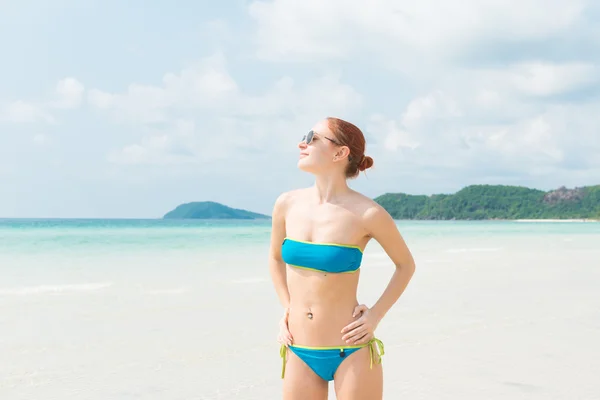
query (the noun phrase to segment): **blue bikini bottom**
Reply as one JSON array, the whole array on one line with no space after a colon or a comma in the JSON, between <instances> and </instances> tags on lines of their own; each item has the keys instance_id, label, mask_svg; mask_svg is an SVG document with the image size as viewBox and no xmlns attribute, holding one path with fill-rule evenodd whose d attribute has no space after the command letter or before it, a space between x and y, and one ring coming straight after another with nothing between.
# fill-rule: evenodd
<instances>
[{"instance_id":1,"label":"blue bikini bottom","mask_svg":"<svg viewBox=\"0 0 600 400\"><path fill-rule=\"evenodd\" d=\"M370 366L372 369L373 363L379 364L384 353L384 347L382 342L378 339L374 338L365 344L350 346L324 347L313 347L293 345L288 346L282 345L279 352L283 362L281 378L284 379L287 356L287 347L295 354L320 377L326 381L334 380L334 376L338 368L347 356L362 348L369 346L370 356ZM375 346L378 346L378 355Z\"/></svg>"}]
</instances>

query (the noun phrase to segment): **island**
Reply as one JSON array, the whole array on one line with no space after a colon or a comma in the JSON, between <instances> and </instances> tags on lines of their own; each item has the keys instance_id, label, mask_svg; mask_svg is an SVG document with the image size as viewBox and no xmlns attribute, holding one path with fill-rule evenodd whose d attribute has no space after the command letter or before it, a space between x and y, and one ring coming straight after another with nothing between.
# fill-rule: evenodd
<instances>
[{"instance_id":1,"label":"island","mask_svg":"<svg viewBox=\"0 0 600 400\"><path fill-rule=\"evenodd\" d=\"M579 187L572 189L561 187L555 190L545 191L518 186L500 185L470 185L453 194L417 195L412 195L404 193L387 193L373 199L389 212L394 219L425 220L479 220L502 219L512 220L531 219L537 220L546 219L587 219L600 220L600 185Z\"/></svg>"},{"instance_id":2,"label":"island","mask_svg":"<svg viewBox=\"0 0 600 400\"><path fill-rule=\"evenodd\" d=\"M178 206L164 215L162 219L241 219L245 220L268 219L272 217L265 215L241 209L236 209L216 202L208 201L204 201L202 202L195 202L185 203Z\"/></svg>"},{"instance_id":3,"label":"island","mask_svg":"<svg viewBox=\"0 0 600 400\"><path fill-rule=\"evenodd\" d=\"M415 195L404 193L386 193L374 198L394 219L399 220L576 220L600 220L600 185L579 187L572 189L561 187L555 190L547 191L519 186L499 185L484 185L467 186L453 194ZM241 209L237 209L212 201L183 203L164 215L163 219L229 219L260 220L271 219L271 216L261 214Z\"/></svg>"}]
</instances>

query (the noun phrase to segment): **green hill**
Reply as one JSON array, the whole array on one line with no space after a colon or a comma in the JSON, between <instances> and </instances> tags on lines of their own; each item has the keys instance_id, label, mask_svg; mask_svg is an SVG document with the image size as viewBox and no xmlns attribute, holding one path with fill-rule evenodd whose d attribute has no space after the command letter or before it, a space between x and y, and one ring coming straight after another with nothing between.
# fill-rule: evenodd
<instances>
[{"instance_id":1,"label":"green hill","mask_svg":"<svg viewBox=\"0 0 600 400\"><path fill-rule=\"evenodd\" d=\"M207 201L205 202L192 202L179 205L173 210L164 215L163 219L269 219L270 216L260 214L240 209L235 209L216 202Z\"/></svg>"},{"instance_id":2,"label":"green hill","mask_svg":"<svg viewBox=\"0 0 600 400\"><path fill-rule=\"evenodd\" d=\"M600 185L568 189L564 187L547 192L540 190L517 186L497 185L470 185L453 194L439 194L430 196L420 195L411 195L403 193L387 193L373 199L388 211L394 219L425 219L440 220L463 219L467 220L500 219L600 219Z\"/></svg>"}]
</instances>

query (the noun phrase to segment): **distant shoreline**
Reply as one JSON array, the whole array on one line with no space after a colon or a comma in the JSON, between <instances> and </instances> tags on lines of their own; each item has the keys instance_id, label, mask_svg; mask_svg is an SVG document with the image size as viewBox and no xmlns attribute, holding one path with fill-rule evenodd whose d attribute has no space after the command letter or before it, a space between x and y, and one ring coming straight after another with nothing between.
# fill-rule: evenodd
<instances>
[{"instance_id":1,"label":"distant shoreline","mask_svg":"<svg viewBox=\"0 0 600 400\"><path fill-rule=\"evenodd\" d=\"M568 189L564 186L555 190L545 191L520 186L479 184L467 186L452 194L414 195L403 193L386 193L373 199L397 219L491 220L509 220L521 222L588 222L600 220L600 185L579 187Z\"/></svg>"},{"instance_id":2,"label":"distant shoreline","mask_svg":"<svg viewBox=\"0 0 600 400\"><path fill-rule=\"evenodd\" d=\"M517 219L512 221L521 222L572 222L578 222L582 223L589 222L600 222L600 220L596 219Z\"/></svg>"},{"instance_id":3,"label":"distant shoreline","mask_svg":"<svg viewBox=\"0 0 600 400\"><path fill-rule=\"evenodd\" d=\"M505 222L528 223L596 223L600 223L600 219L506 219L500 218L478 219L424 219L419 219L393 218L396 221L429 222Z\"/></svg>"}]
</instances>

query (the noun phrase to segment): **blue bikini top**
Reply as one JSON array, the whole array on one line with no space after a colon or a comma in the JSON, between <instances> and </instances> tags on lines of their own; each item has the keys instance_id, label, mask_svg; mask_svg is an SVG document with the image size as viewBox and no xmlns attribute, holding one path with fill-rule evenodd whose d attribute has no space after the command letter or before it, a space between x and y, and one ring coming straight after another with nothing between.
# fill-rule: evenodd
<instances>
[{"instance_id":1,"label":"blue bikini top","mask_svg":"<svg viewBox=\"0 0 600 400\"><path fill-rule=\"evenodd\" d=\"M363 254L362 250L358 246L329 243L317 243L305 241L294 240L286 237L283 242L281 252L283 260L289 265L294 267L318 271L333 273L349 273L357 271L360 267Z\"/></svg>"}]
</instances>

